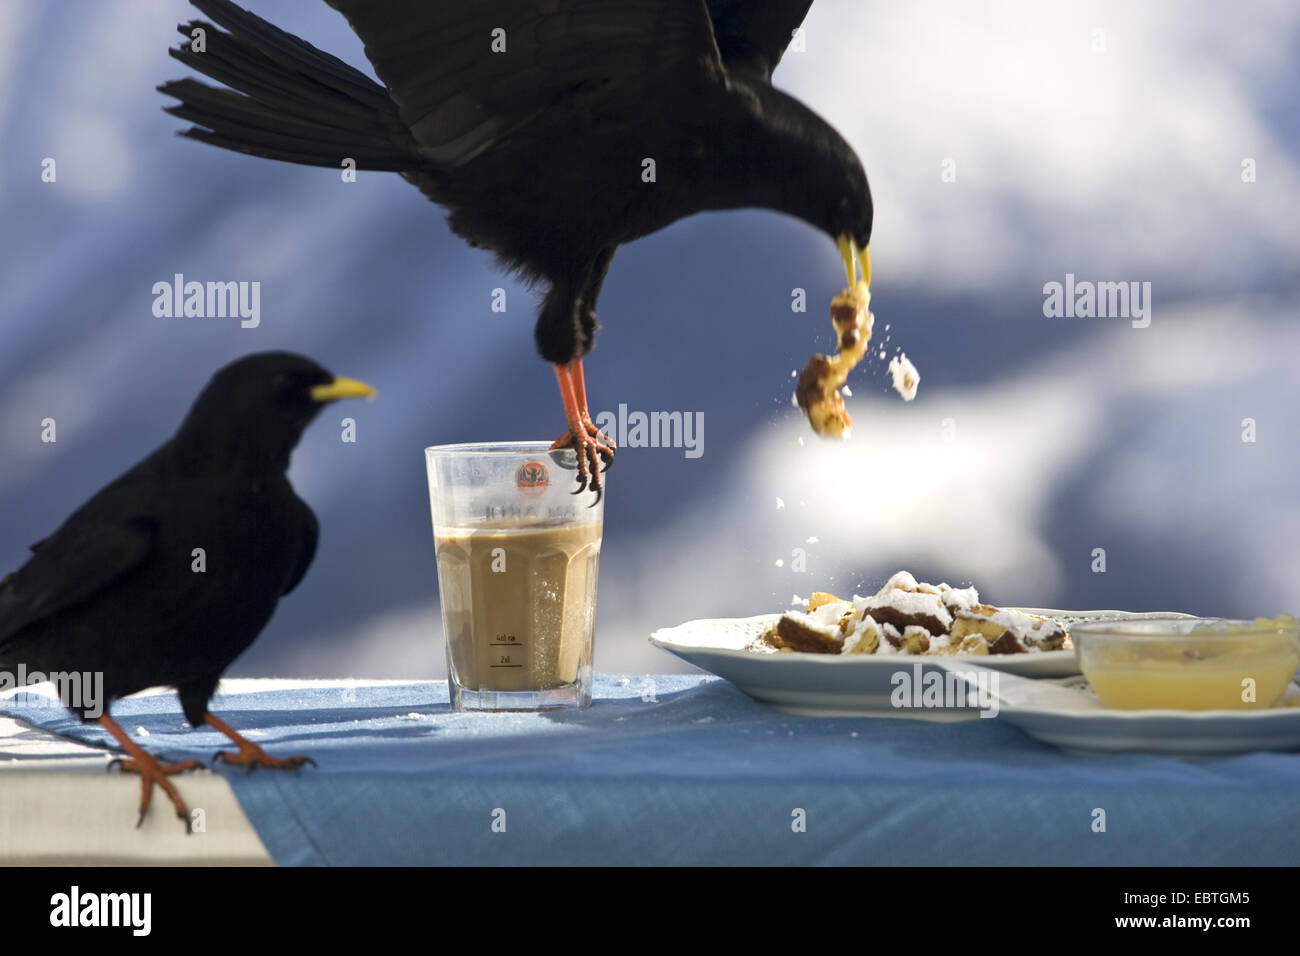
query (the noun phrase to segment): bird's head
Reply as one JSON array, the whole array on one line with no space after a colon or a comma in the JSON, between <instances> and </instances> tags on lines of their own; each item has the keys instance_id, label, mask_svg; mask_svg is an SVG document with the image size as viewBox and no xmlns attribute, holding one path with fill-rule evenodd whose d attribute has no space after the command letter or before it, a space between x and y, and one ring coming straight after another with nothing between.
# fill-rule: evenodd
<instances>
[{"instance_id":1,"label":"bird's head","mask_svg":"<svg viewBox=\"0 0 1300 956\"><path fill-rule=\"evenodd\" d=\"M817 201L830 209L815 223L836 241L845 265L849 288L856 283L855 257L861 262L863 282L870 283L870 264L868 249L873 227L874 207L866 173L852 148L830 128L826 127L828 133L818 145L830 174L816 191Z\"/></svg>"},{"instance_id":2,"label":"bird's head","mask_svg":"<svg viewBox=\"0 0 1300 956\"><path fill-rule=\"evenodd\" d=\"M827 122L796 99L765 84L748 83L733 100L741 131L726 144L728 161L718 165L722 170L744 169L745 174L721 185L718 206L759 205L794 215L828 235L838 245L846 261L850 287L854 285L852 258L855 253L862 261L865 278L868 272L866 253L872 235L874 207L867 175L853 147Z\"/></svg>"},{"instance_id":3,"label":"bird's head","mask_svg":"<svg viewBox=\"0 0 1300 956\"><path fill-rule=\"evenodd\" d=\"M187 463L198 467L231 468L252 471L284 470L304 430L328 402L351 397L373 397L375 390L361 381L337 377L306 357L286 352L264 352L245 356L218 370L196 400L173 442Z\"/></svg>"},{"instance_id":4,"label":"bird's head","mask_svg":"<svg viewBox=\"0 0 1300 956\"><path fill-rule=\"evenodd\" d=\"M836 150L841 173L839 182L831 184L831 197L835 207L824 229L838 240L847 239L861 249L867 249L872 235L874 209L870 188L865 171L850 147L841 140L842 147Z\"/></svg>"}]
</instances>

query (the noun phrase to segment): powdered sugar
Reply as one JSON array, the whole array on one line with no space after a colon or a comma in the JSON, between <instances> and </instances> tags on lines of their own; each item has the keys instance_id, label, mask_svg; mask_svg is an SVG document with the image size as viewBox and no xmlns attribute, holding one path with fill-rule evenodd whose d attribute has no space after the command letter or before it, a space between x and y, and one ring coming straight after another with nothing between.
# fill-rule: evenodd
<instances>
[{"instance_id":1,"label":"powdered sugar","mask_svg":"<svg viewBox=\"0 0 1300 956\"><path fill-rule=\"evenodd\" d=\"M888 370L892 376L894 390L906 401L912 401L916 396L919 383L919 373L914 365L907 357L905 353L901 353L890 360Z\"/></svg>"},{"instance_id":2,"label":"powdered sugar","mask_svg":"<svg viewBox=\"0 0 1300 956\"><path fill-rule=\"evenodd\" d=\"M807 601L794 594L793 601L803 609L786 612L780 638L768 647L826 653L888 655L938 655L1036 652L1070 646L1062 626L1018 611L999 609L982 603L976 587L954 588L944 582L937 585L917 581L910 572L900 571L889 578L877 593L869 596L855 595L850 602L819 591ZM785 630L789 624L806 632ZM808 603L824 602L807 611Z\"/></svg>"}]
</instances>

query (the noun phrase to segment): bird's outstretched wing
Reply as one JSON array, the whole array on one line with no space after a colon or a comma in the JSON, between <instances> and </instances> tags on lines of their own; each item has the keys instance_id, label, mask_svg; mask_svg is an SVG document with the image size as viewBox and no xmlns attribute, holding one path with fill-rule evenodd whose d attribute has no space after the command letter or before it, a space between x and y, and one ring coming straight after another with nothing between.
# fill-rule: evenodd
<instances>
[{"instance_id":1,"label":"bird's outstretched wing","mask_svg":"<svg viewBox=\"0 0 1300 956\"><path fill-rule=\"evenodd\" d=\"M159 526L145 513L133 513L128 504L135 497L121 486L110 486L71 516L56 532L35 545L32 557L18 570L0 580L0 650L14 636L33 623L86 600L141 564L152 553Z\"/></svg>"},{"instance_id":2,"label":"bird's outstretched wing","mask_svg":"<svg viewBox=\"0 0 1300 956\"><path fill-rule=\"evenodd\" d=\"M801 24L812 4L812 0L706 0L717 44L724 62L729 70L743 70L757 73L767 82L790 42L794 32Z\"/></svg>"},{"instance_id":3,"label":"bird's outstretched wing","mask_svg":"<svg viewBox=\"0 0 1300 956\"><path fill-rule=\"evenodd\" d=\"M462 165L496 144L534 116L583 94L622 84L634 87L663 75L679 76L689 71L720 76L723 68L703 0L365 0L326 0L343 14L365 45L367 55L427 160L447 168Z\"/></svg>"}]
</instances>

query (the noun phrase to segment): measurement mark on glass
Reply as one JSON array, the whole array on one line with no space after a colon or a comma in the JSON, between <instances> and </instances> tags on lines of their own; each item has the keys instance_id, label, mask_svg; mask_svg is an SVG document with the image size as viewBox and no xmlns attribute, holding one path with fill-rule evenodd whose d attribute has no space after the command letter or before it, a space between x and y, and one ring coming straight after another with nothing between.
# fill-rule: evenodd
<instances>
[{"instance_id":1,"label":"measurement mark on glass","mask_svg":"<svg viewBox=\"0 0 1300 956\"><path fill-rule=\"evenodd\" d=\"M488 665L491 669L512 668L522 668L524 664L512 662L510 654L499 654L499 662ZM512 638L510 640L502 641L488 642L488 647L508 647L519 650L524 650L524 643Z\"/></svg>"},{"instance_id":2,"label":"measurement mark on glass","mask_svg":"<svg viewBox=\"0 0 1300 956\"><path fill-rule=\"evenodd\" d=\"M508 647L521 651L525 650L525 644L517 639L515 634L500 633L495 636L506 639L487 642L487 647ZM493 663L488 666L492 669L513 668L522 668L524 664L513 662L510 654L498 654L499 659L497 663Z\"/></svg>"}]
</instances>

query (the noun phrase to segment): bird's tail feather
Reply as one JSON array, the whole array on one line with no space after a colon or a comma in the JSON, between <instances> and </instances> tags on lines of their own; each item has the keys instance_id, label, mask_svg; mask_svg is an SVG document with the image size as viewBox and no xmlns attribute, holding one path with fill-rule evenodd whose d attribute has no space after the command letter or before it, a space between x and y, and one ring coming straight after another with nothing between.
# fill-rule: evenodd
<instances>
[{"instance_id":1,"label":"bird's tail feather","mask_svg":"<svg viewBox=\"0 0 1300 956\"><path fill-rule=\"evenodd\" d=\"M181 101L165 111L196 124L181 135L224 148L271 159L338 168L346 157L354 160L359 168L409 172L422 165L416 147L385 88L349 65L226 0L190 0L200 10L228 32L196 19L177 28L190 41L168 51L174 58L230 88L216 88L190 78L166 82L158 90ZM203 47L195 50L194 30L203 30Z\"/></svg>"}]
</instances>

